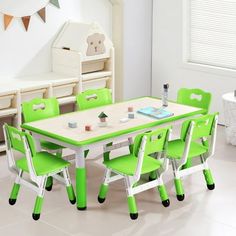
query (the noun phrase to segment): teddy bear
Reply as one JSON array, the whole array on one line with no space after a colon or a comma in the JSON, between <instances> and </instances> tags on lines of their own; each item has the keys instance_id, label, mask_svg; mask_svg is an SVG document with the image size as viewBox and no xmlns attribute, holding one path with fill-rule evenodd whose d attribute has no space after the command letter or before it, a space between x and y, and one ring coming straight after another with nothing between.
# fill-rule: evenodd
<instances>
[{"instance_id":1,"label":"teddy bear","mask_svg":"<svg viewBox=\"0 0 236 236\"><path fill-rule=\"evenodd\" d=\"M91 34L93 35L88 36L87 40L88 46L86 55L88 56L92 56L97 55L104 54L106 49L105 48L104 42L105 40L105 35L103 34L97 33Z\"/></svg>"}]
</instances>

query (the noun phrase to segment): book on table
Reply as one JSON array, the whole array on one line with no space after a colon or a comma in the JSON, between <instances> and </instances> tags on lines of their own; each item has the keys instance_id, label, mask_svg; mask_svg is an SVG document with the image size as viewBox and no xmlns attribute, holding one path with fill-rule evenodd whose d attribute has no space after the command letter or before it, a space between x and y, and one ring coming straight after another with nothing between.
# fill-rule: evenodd
<instances>
[{"instance_id":1,"label":"book on table","mask_svg":"<svg viewBox=\"0 0 236 236\"><path fill-rule=\"evenodd\" d=\"M146 107L144 108L143 108L137 111L138 113L152 117L157 119L161 119L169 117L174 115L174 113L167 110L167 109L163 107L159 108L153 107Z\"/></svg>"}]
</instances>

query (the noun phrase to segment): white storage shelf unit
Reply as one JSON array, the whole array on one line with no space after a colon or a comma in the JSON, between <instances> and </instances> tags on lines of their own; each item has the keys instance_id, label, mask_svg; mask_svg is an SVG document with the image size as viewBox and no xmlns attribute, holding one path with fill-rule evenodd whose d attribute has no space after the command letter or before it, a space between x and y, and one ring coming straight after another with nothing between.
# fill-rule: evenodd
<instances>
[{"instance_id":1,"label":"white storage shelf unit","mask_svg":"<svg viewBox=\"0 0 236 236\"><path fill-rule=\"evenodd\" d=\"M53 70L49 73L18 78L0 82L0 88L6 88L0 91L0 123L0 143L3 141L2 128L2 124L6 122L18 127L22 124L21 103L36 98L44 98L55 97L58 99L62 113L70 112L75 110L76 95L88 89L109 88L111 91L114 99L114 49L111 41L98 24L87 24L69 21L65 24L54 43L52 49L52 60ZM0 147L0 152L5 150L3 143ZM14 91L7 89L8 88L14 88Z\"/></svg>"},{"instance_id":2,"label":"white storage shelf unit","mask_svg":"<svg viewBox=\"0 0 236 236\"><path fill-rule=\"evenodd\" d=\"M18 99L19 101L19 95L18 90L14 89L6 89L2 87L0 89L0 126L1 128L4 123L7 123L11 125L17 126L19 122L18 121L19 108L18 103L19 105ZM4 151L5 149L4 137L2 127L0 130L0 152Z\"/></svg>"},{"instance_id":3,"label":"white storage shelf unit","mask_svg":"<svg viewBox=\"0 0 236 236\"><path fill-rule=\"evenodd\" d=\"M101 27L94 23L92 24L87 24L69 21L64 26L53 45L52 56L53 72L64 74L68 76L76 76L79 80L79 93L88 89L107 88L111 89L114 98L114 49L111 41L104 32Z\"/></svg>"},{"instance_id":4,"label":"white storage shelf unit","mask_svg":"<svg viewBox=\"0 0 236 236\"><path fill-rule=\"evenodd\" d=\"M29 101L35 98L45 98L56 97L61 105L61 112L63 113L72 111L75 109L75 105L76 96L79 91L79 82L78 78L67 77L67 76L54 73L48 73L44 74L21 78L14 79L5 81L0 83L0 148L0 152L5 151L5 147L2 126L5 122L16 127L20 128L22 122L22 117L21 104L26 101ZM69 108L65 106L69 104Z\"/></svg>"}]
</instances>

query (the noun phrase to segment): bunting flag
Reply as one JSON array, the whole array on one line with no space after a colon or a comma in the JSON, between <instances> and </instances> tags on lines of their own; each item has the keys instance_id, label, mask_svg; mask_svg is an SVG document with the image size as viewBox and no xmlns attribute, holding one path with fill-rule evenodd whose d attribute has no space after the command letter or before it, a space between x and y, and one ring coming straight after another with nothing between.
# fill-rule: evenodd
<instances>
[{"instance_id":1,"label":"bunting flag","mask_svg":"<svg viewBox=\"0 0 236 236\"><path fill-rule=\"evenodd\" d=\"M4 29L7 30L8 26L9 26L13 19L14 18L20 18L23 24L26 31L28 31L29 26L31 18L32 15L28 16L17 17L10 15L2 13L4 17ZM46 6L36 12L35 14L36 14L40 17L43 22L46 22L46 7L48 6ZM48 4L51 4L58 8L60 8L59 0L49 0Z\"/></svg>"},{"instance_id":2,"label":"bunting flag","mask_svg":"<svg viewBox=\"0 0 236 236\"><path fill-rule=\"evenodd\" d=\"M4 15L4 29L6 30L9 25L11 22L13 18L13 16L9 15Z\"/></svg>"},{"instance_id":3,"label":"bunting flag","mask_svg":"<svg viewBox=\"0 0 236 236\"><path fill-rule=\"evenodd\" d=\"M32 16L23 16L25 17L21 17L23 23L26 31L28 30L29 25L31 17Z\"/></svg>"},{"instance_id":4,"label":"bunting flag","mask_svg":"<svg viewBox=\"0 0 236 236\"><path fill-rule=\"evenodd\" d=\"M50 3L54 5L55 7L60 8L59 0L50 0Z\"/></svg>"},{"instance_id":5,"label":"bunting flag","mask_svg":"<svg viewBox=\"0 0 236 236\"><path fill-rule=\"evenodd\" d=\"M37 13L44 22L46 22L46 8L45 7L43 8L37 12Z\"/></svg>"}]
</instances>

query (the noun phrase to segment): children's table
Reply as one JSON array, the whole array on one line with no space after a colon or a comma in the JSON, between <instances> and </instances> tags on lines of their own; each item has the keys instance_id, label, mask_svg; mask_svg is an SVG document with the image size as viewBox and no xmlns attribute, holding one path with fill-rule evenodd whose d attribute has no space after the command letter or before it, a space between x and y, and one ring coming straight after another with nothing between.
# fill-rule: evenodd
<instances>
[{"instance_id":1,"label":"children's table","mask_svg":"<svg viewBox=\"0 0 236 236\"><path fill-rule=\"evenodd\" d=\"M85 210L87 206L86 167L84 151L94 148L96 146L102 146L112 142L115 143L121 139L125 140L134 137L139 133L149 130L152 130L160 126L166 125L168 123L172 123L181 119L190 117L203 113L202 109L169 102L169 106L165 109L175 114L173 116L161 119L157 119L137 113L139 109L151 106L152 107L161 107L162 103L160 99L149 97L144 97L136 99L87 110L70 113L47 119L23 124L21 127L31 132L36 141L37 148L40 150L40 139L46 140L71 149L75 151L76 167L76 184L77 206L78 210ZM103 127L98 126L99 120L98 115L103 111L107 116L107 126ZM128 107L133 107L135 115L134 119L130 119L126 122L121 122L122 118L128 117ZM77 128L68 128L68 122L77 122ZM92 129L91 131L85 131L85 125L91 125Z\"/></svg>"}]
</instances>

